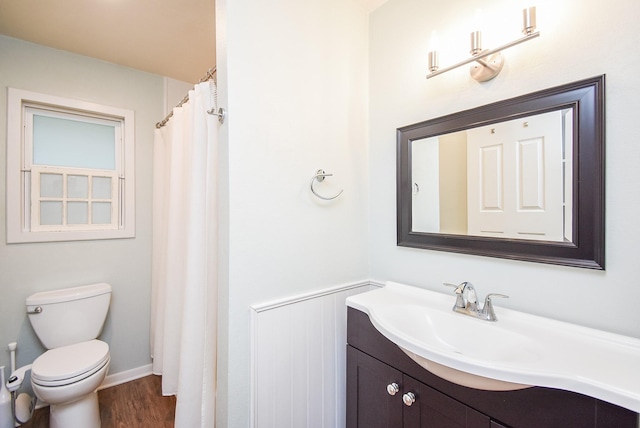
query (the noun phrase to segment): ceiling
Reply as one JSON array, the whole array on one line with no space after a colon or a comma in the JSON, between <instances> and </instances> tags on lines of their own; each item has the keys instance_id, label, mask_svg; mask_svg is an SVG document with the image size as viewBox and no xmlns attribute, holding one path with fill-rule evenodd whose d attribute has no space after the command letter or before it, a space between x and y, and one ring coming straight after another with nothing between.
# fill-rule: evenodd
<instances>
[{"instance_id":1,"label":"ceiling","mask_svg":"<svg viewBox=\"0 0 640 428\"><path fill-rule=\"evenodd\" d=\"M0 0L0 34L83 55L196 84L215 63L215 0L65 0L61 1L43 0Z\"/></svg>"},{"instance_id":2,"label":"ceiling","mask_svg":"<svg viewBox=\"0 0 640 428\"><path fill-rule=\"evenodd\" d=\"M197 83L216 62L215 29L215 0L0 0L0 34L130 67L187 82ZM387 0L354 0L370 12Z\"/></svg>"}]
</instances>

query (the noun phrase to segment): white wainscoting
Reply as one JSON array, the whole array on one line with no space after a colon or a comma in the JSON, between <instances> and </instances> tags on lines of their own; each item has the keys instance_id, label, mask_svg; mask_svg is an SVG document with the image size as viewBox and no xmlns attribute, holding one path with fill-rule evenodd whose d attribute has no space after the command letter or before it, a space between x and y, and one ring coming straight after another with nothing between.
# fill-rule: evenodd
<instances>
[{"instance_id":1,"label":"white wainscoting","mask_svg":"<svg viewBox=\"0 0 640 428\"><path fill-rule=\"evenodd\" d=\"M346 407L346 311L345 300L348 296L369 290L382 285L369 281L356 283L324 289L317 292L292 297L274 302L251 306L251 362L252 368L251 385L251 427L258 428L344 428Z\"/></svg>"}]
</instances>

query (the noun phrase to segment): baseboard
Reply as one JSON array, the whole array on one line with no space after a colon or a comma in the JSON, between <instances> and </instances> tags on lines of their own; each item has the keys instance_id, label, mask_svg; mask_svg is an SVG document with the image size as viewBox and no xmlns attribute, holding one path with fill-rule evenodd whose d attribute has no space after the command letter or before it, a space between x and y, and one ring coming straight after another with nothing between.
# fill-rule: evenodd
<instances>
[{"instance_id":1,"label":"baseboard","mask_svg":"<svg viewBox=\"0 0 640 428\"><path fill-rule=\"evenodd\" d=\"M147 364L149 365L142 366L122 372L117 373L113 374L107 376L101 385L98 390L109 388L117 385L135 380L152 374L152 364Z\"/></svg>"}]
</instances>

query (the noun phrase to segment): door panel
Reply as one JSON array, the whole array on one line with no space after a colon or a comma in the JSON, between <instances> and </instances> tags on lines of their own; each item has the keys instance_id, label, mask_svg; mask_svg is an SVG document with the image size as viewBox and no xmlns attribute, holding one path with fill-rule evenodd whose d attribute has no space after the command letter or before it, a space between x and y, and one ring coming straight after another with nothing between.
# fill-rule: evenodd
<instances>
[{"instance_id":1,"label":"door panel","mask_svg":"<svg viewBox=\"0 0 640 428\"><path fill-rule=\"evenodd\" d=\"M347 390L347 408L352 410L347 411L347 428L397 428L402 427L402 373L395 369L353 348L348 347L347 357L348 373L348 384L354 385ZM396 382L400 391L394 395L390 395L387 390L387 386Z\"/></svg>"},{"instance_id":2,"label":"door panel","mask_svg":"<svg viewBox=\"0 0 640 428\"><path fill-rule=\"evenodd\" d=\"M410 377L405 375L403 393L412 392L416 395L416 401L410 406L405 406L404 413L404 428L490 428L490 418L443 394Z\"/></svg>"},{"instance_id":3,"label":"door panel","mask_svg":"<svg viewBox=\"0 0 640 428\"><path fill-rule=\"evenodd\" d=\"M536 239L563 241L565 237L563 162L563 124L560 110L531 117L525 121L518 120L467 130L468 154L468 201L469 235L487 236L522 239Z\"/></svg>"}]
</instances>

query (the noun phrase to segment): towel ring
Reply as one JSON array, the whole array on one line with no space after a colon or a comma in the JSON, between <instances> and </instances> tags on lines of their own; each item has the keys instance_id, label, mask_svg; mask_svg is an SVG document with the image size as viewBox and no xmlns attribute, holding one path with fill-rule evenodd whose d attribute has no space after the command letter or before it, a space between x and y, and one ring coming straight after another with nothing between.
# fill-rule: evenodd
<instances>
[{"instance_id":1,"label":"towel ring","mask_svg":"<svg viewBox=\"0 0 640 428\"><path fill-rule=\"evenodd\" d=\"M316 171L316 174L312 178L310 184L310 189L313 194L317 197L323 200L332 200L336 198L342 194L344 190L340 190L335 196L329 197L322 196L316 192L313 186L315 181L322 182L325 178L334 175L332 174L327 174L324 170L320 169Z\"/></svg>"}]
</instances>

